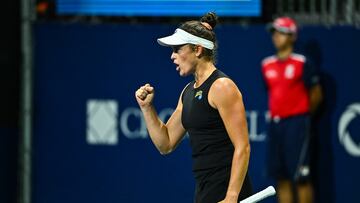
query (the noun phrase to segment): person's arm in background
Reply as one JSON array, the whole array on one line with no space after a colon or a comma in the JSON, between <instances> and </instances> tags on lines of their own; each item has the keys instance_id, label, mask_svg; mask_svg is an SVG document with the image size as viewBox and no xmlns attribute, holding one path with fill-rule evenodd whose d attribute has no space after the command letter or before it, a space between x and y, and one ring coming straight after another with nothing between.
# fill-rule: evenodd
<instances>
[{"instance_id":1,"label":"person's arm in background","mask_svg":"<svg viewBox=\"0 0 360 203\"><path fill-rule=\"evenodd\" d=\"M315 86L311 87L309 91L310 107L310 113L314 113L319 107L319 106L323 99L322 89L320 84L316 84Z\"/></svg>"},{"instance_id":2,"label":"person's arm in background","mask_svg":"<svg viewBox=\"0 0 360 203\"><path fill-rule=\"evenodd\" d=\"M317 69L313 64L311 61L307 60L306 61L304 65L304 72L303 77L305 85L307 88L309 93L310 107L310 112L311 114L315 113L321 103L323 99L322 86L321 88L319 74Z\"/></svg>"}]
</instances>

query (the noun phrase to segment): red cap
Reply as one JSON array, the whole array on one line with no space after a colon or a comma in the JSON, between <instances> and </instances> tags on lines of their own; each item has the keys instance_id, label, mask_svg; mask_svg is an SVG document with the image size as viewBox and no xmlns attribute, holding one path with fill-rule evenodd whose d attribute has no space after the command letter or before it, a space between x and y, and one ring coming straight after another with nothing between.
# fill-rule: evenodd
<instances>
[{"instance_id":1,"label":"red cap","mask_svg":"<svg viewBox=\"0 0 360 203\"><path fill-rule=\"evenodd\" d=\"M293 34L297 33L297 26L295 22L292 18L288 17L278 17L280 18L276 18L272 24L270 24L269 29L271 32L275 30L280 32L289 34Z\"/></svg>"}]
</instances>

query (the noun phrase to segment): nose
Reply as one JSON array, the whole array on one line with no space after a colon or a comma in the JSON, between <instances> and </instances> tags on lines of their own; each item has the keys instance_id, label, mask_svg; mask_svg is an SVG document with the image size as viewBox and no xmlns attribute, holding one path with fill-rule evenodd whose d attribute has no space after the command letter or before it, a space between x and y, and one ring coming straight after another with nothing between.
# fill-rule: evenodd
<instances>
[{"instance_id":1,"label":"nose","mask_svg":"<svg viewBox=\"0 0 360 203\"><path fill-rule=\"evenodd\" d=\"M173 51L171 55L171 60L174 60L175 58L175 53Z\"/></svg>"}]
</instances>

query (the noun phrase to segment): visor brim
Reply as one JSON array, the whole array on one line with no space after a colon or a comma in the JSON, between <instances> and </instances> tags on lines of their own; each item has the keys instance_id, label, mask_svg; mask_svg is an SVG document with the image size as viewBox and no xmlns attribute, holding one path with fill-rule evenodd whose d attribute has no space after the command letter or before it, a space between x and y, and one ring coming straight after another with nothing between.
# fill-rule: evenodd
<instances>
[{"instance_id":1,"label":"visor brim","mask_svg":"<svg viewBox=\"0 0 360 203\"><path fill-rule=\"evenodd\" d=\"M174 46L186 44L188 43L183 40L181 40L181 38L174 33L174 34L169 36L157 39L157 41L160 45L170 47L170 46Z\"/></svg>"}]
</instances>

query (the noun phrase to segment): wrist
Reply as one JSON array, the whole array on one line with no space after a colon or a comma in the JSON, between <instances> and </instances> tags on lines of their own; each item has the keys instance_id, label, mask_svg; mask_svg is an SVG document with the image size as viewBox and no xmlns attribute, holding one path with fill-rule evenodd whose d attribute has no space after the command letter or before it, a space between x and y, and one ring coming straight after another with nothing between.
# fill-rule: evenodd
<instances>
[{"instance_id":1,"label":"wrist","mask_svg":"<svg viewBox=\"0 0 360 203\"><path fill-rule=\"evenodd\" d=\"M228 198L235 199L237 200L238 198L238 194L239 196L238 192L232 191L227 191L226 196L227 200Z\"/></svg>"},{"instance_id":2,"label":"wrist","mask_svg":"<svg viewBox=\"0 0 360 203\"><path fill-rule=\"evenodd\" d=\"M152 104L148 104L146 105L140 106L141 111L145 113L151 111L155 110L154 109L153 105Z\"/></svg>"}]
</instances>

